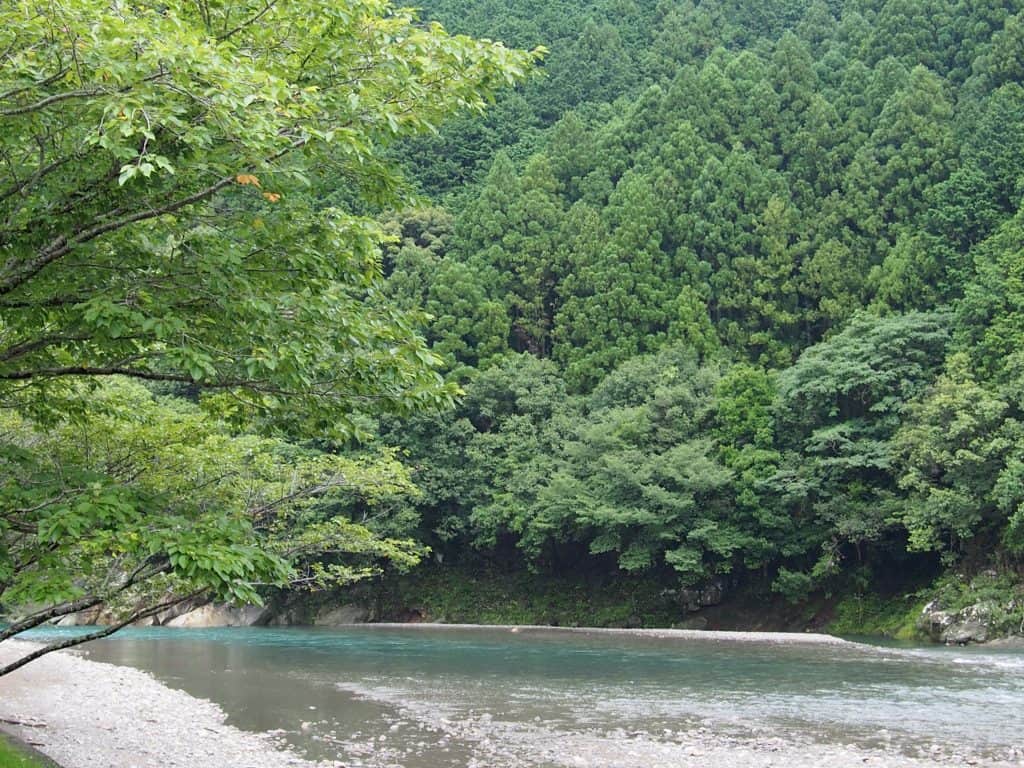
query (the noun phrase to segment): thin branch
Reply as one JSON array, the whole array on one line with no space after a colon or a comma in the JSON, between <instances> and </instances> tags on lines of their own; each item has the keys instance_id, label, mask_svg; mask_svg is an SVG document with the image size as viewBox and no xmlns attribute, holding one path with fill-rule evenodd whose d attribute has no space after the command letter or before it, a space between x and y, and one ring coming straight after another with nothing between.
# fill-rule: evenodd
<instances>
[{"instance_id":1,"label":"thin branch","mask_svg":"<svg viewBox=\"0 0 1024 768\"><path fill-rule=\"evenodd\" d=\"M53 619L95 607L103 602L102 598L95 596L88 596L77 601L67 602L36 613L22 620L9 625L0 631L0 642L33 628Z\"/></svg>"},{"instance_id":2,"label":"thin branch","mask_svg":"<svg viewBox=\"0 0 1024 768\"><path fill-rule=\"evenodd\" d=\"M28 380L38 378L49 378L69 376L123 376L153 381L175 382L188 384L199 383L190 375L165 373L119 366L101 367L79 366L64 367L0 373L0 380ZM204 386L229 388L236 387L252 387L256 383L240 380L218 382L202 382Z\"/></svg>"},{"instance_id":3,"label":"thin branch","mask_svg":"<svg viewBox=\"0 0 1024 768\"><path fill-rule=\"evenodd\" d=\"M20 107L4 110L0 110L0 117L10 117L34 112L56 103L76 98L84 98L98 95L104 92L101 88L71 91L56 94L53 94L34 103Z\"/></svg>"},{"instance_id":4,"label":"thin branch","mask_svg":"<svg viewBox=\"0 0 1024 768\"><path fill-rule=\"evenodd\" d=\"M8 91L4 94L0 94L0 101L5 101L15 96L32 89L45 87L52 84L69 72L69 68L63 66L58 72L42 80Z\"/></svg>"},{"instance_id":5,"label":"thin branch","mask_svg":"<svg viewBox=\"0 0 1024 768\"><path fill-rule=\"evenodd\" d=\"M103 596L90 595L75 601L66 602L35 613L0 630L0 642L33 628L53 619L95 607L135 585L170 569L170 562L164 558L159 558L155 562L151 559L142 564L111 592ZM152 569L146 573L147 567ZM0 677L4 672L0 671Z\"/></svg>"},{"instance_id":6,"label":"thin branch","mask_svg":"<svg viewBox=\"0 0 1024 768\"><path fill-rule=\"evenodd\" d=\"M36 309L46 307L57 307L70 306L84 302L89 297L81 295L67 295L63 296L54 296L42 298L34 301L0 301L0 308L13 309ZM93 266L91 265L81 265L84 266Z\"/></svg>"},{"instance_id":7,"label":"thin branch","mask_svg":"<svg viewBox=\"0 0 1024 768\"><path fill-rule=\"evenodd\" d=\"M277 4L278 0L271 0L265 3L265 7L253 16L226 32L216 37L218 41L226 40L238 32L252 25L272 9Z\"/></svg>"},{"instance_id":8,"label":"thin branch","mask_svg":"<svg viewBox=\"0 0 1024 768\"><path fill-rule=\"evenodd\" d=\"M264 517L274 509L288 502L298 498L312 498L335 488L347 487L348 483L342 475L338 475L330 480L308 486L304 486L289 494L256 508L248 510L248 514L257 519Z\"/></svg>"},{"instance_id":9,"label":"thin branch","mask_svg":"<svg viewBox=\"0 0 1024 768\"><path fill-rule=\"evenodd\" d=\"M54 161L47 165L39 167L30 177L20 181L15 182L2 192L0 192L0 201L19 193L31 185L38 183L39 180L68 162L72 158L66 157Z\"/></svg>"},{"instance_id":10,"label":"thin branch","mask_svg":"<svg viewBox=\"0 0 1024 768\"><path fill-rule=\"evenodd\" d=\"M56 344L77 341L87 341L91 337L85 336L69 336L55 335L34 340L10 347L0 352L0 362L6 362L30 353Z\"/></svg>"},{"instance_id":11,"label":"thin branch","mask_svg":"<svg viewBox=\"0 0 1024 768\"><path fill-rule=\"evenodd\" d=\"M0 110L0 117L11 117L29 113L43 109L53 104L76 98L86 98L106 93L128 93L140 84L152 82L168 75L167 71L161 66L157 72L142 78L137 81L114 90L108 88L98 87L68 91L51 95L31 104L5 110ZM73 54L75 48L73 40L71 49Z\"/></svg>"}]
</instances>

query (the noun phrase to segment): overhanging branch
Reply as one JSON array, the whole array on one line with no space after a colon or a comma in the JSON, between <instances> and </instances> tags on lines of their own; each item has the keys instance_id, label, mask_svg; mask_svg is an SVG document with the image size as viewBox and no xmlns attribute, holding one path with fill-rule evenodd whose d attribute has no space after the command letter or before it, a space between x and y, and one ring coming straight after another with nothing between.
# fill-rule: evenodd
<instances>
[{"instance_id":1,"label":"overhanging branch","mask_svg":"<svg viewBox=\"0 0 1024 768\"><path fill-rule=\"evenodd\" d=\"M134 612L126 618L115 624L85 635L73 637L66 640L55 642L37 649L9 664L0 668L0 678L30 663L47 654L66 649L109 636L126 627L140 620L151 617L159 613L182 603L196 598L208 591L203 589L184 596L177 597L153 606Z\"/></svg>"},{"instance_id":2,"label":"overhanging branch","mask_svg":"<svg viewBox=\"0 0 1024 768\"><path fill-rule=\"evenodd\" d=\"M0 281L0 296L8 294L28 281L48 265L61 259L76 247L91 241L103 235L123 228L129 225L176 212L190 205L207 200L218 192L236 181L237 176L233 174L224 177L202 189L162 206L142 210L83 229L71 235L60 235L40 251L37 256L26 264L20 265L14 260L9 261L3 270L8 274ZM273 162L289 152L306 144L308 139L302 138L291 142L288 146L269 156L265 162Z\"/></svg>"}]
</instances>

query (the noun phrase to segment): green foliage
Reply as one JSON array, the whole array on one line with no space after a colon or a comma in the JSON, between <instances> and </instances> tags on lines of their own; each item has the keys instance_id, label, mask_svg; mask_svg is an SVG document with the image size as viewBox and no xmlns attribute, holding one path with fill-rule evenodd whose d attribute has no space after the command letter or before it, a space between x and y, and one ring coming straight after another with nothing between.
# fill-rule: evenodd
<instances>
[{"instance_id":1,"label":"green foliage","mask_svg":"<svg viewBox=\"0 0 1024 768\"><path fill-rule=\"evenodd\" d=\"M1024 167L1021 3L920 0L680 3L430 0L422 14L468 34L551 49L540 76L512 89L539 56L453 35L377 0L337 8L312 0L264 9L247 1L114 11L97 0L74 0L41 17L20 1L0 14L2 155L11 184L0 190L0 404L49 440L79 423L98 424L96 374L126 373L200 402L194 417L225 446L271 439L296 467L366 460L352 487L300 505L260 548L315 585L364 575L385 560L407 568L426 545L443 564L484 561L546 577L572 572L695 584L727 572L798 600L818 589L866 596L886 573L987 556L1015 565L1024 551L1024 299L1020 208ZM124 526L164 493L187 501L195 489L127 483L76 455L89 507L53 516L39 534L53 541ZM236 567L183 536L182 573L214 579ZM55 470L22 438L6 441L5 466L54 480ZM837 626L895 624L885 604L841 601ZM221 520L195 535L240 543L252 535ZM399 210L397 159L422 197ZM3 486L19 510L47 500L16 485ZM440 125L441 118L495 99L495 110ZM320 545L339 536L348 555L325 557Z\"/></svg>"},{"instance_id":2,"label":"green foliage","mask_svg":"<svg viewBox=\"0 0 1024 768\"><path fill-rule=\"evenodd\" d=\"M907 471L900 480L900 485L911 493L902 519L910 534L910 547L919 549L958 548L959 542L971 539L983 523L1003 519L1016 512L1016 499L1008 508L998 509L994 494L995 486L1014 482L1017 478L1004 477L1019 460L1024 427L1009 414L1009 403L980 386L971 372L969 358L961 353L950 358L946 372L923 399L913 405L910 413L895 442Z\"/></svg>"},{"instance_id":3,"label":"green foliage","mask_svg":"<svg viewBox=\"0 0 1024 768\"><path fill-rule=\"evenodd\" d=\"M885 318L860 316L836 336L804 351L796 364L779 375L780 409L778 430L789 449L769 484L791 515L800 520L809 549L815 541L819 552L812 573L817 581L834 574L841 566L843 544L853 544L858 561L864 557L864 545L885 540L893 531L893 514L897 503L894 437L908 404L923 393L941 365L948 340L948 317L940 314L909 314Z\"/></svg>"},{"instance_id":4,"label":"green foliage","mask_svg":"<svg viewBox=\"0 0 1024 768\"><path fill-rule=\"evenodd\" d=\"M1021 4L935 2L695 4L551 3L436 0L425 11L468 31L551 46L546 77L515 94L516 112L499 140L492 125L479 129L488 151L470 160L457 150L454 176L478 182L443 199L457 224L439 259L412 261L391 273L388 284L424 286L422 301L444 331L429 338L468 393L455 418L419 424L408 436L390 425L386 440L405 447L430 491L407 514L448 559L481 556L555 573L579 567L695 583L726 570L765 583L794 600L816 590L840 591L896 569L927 570L989 548L992 557L1017 559L1024 550L1024 459L1019 454L1024 402L1024 326L1020 321L1021 90L1018 82ZM438 178L421 152L408 167L418 178ZM550 393L550 410L519 397L525 391ZM507 348L542 360L500 357ZM439 299L441 279L459 289Z\"/></svg>"},{"instance_id":5,"label":"green foliage","mask_svg":"<svg viewBox=\"0 0 1024 768\"><path fill-rule=\"evenodd\" d=\"M7 412L0 423L3 442L0 502L7 512L0 525L0 595L6 605L55 604L97 597L130 613L155 596L208 591L217 599L260 603L259 585L321 588L379 572L382 561L405 567L417 563L421 549L412 542L378 538L362 526L338 515L337 507L354 495L371 507L377 499L414 492L406 472L389 451L377 456L338 456L296 447L279 439L233 433L195 406L175 398L156 398L141 385L115 380L89 391L90 415L42 428Z\"/></svg>"},{"instance_id":6,"label":"green foliage","mask_svg":"<svg viewBox=\"0 0 1024 768\"><path fill-rule=\"evenodd\" d=\"M0 734L0 768L48 768L45 764L17 749L11 744Z\"/></svg>"},{"instance_id":7,"label":"green foliage","mask_svg":"<svg viewBox=\"0 0 1024 768\"><path fill-rule=\"evenodd\" d=\"M874 594L851 594L843 597L836 603L833 617L828 624L828 632L841 636L883 636L908 641L921 639L921 631L917 624L926 600L917 595L884 598Z\"/></svg>"},{"instance_id":8,"label":"green foliage","mask_svg":"<svg viewBox=\"0 0 1024 768\"><path fill-rule=\"evenodd\" d=\"M68 410L67 378L118 374L224 390L249 412L274 415L288 428L352 434L359 410L445 405L452 394L429 368L438 364L402 315L370 298L378 291L378 228L372 220L318 199L318 192L338 178L351 179L352 199L385 200L394 197L395 179L378 149L398 137L428 130L457 109L480 110L499 88L521 78L535 55L446 33L380 1L338 7L315 0L264 7L248 0L211 5L135 3L126 11L97 0L76 0L39 9L29 1L6 4L0 18L0 48L6 51L0 83L4 173L0 220L3 265L0 269L0 401L43 416Z\"/></svg>"},{"instance_id":9,"label":"green foliage","mask_svg":"<svg viewBox=\"0 0 1024 768\"><path fill-rule=\"evenodd\" d=\"M424 567L409 577L390 577L374 587L374 597L382 620L403 617L410 608L420 611L429 620L457 623L511 624L530 625L543 624L568 627L668 627L679 619L679 608L656 582L634 577L622 577L605 584L591 584L573 576L556 577L525 572L507 573L485 569Z\"/></svg>"},{"instance_id":10,"label":"green foliage","mask_svg":"<svg viewBox=\"0 0 1024 768\"><path fill-rule=\"evenodd\" d=\"M929 592L943 609L954 614L964 609L974 607L984 616L993 634L1020 635L1024 624L1024 583L1019 574L1005 571L987 570L972 576L956 572L947 574L936 581Z\"/></svg>"},{"instance_id":11,"label":"green foliage","mask_svg":"<svg viewBox=\"0 0 1024 768\"><path fill-rule=\"evenodd\" d=\"M480 112L503 89L522 80L540 55L448 33L383 0L336 4L314 0L268 4L252 1L111 4L98 0L71 0L44 5L18 0L0 8L0 469L0 602L8 610L26 606L29 616L0 632L1 638L80 609L102 605L130 620L192 593L258 603L264 586L324 587L377 573L384 561L403 569L416 563L424 548L409 540L381 537L348 517L414 492L393 450L337 455L346 440L368 437L374 416L448 407L459 388L437 373L443 362L416 330L423 313L386 300L382 278L383 228L364 212L400 199L399 179L383 150L398 139L432 130L458 111Z\"/></svg>"},{"instance_id":12,"label":"green foliage","mask_svg":"<svg viewBox=\"0 0 1024 768\"><path fill-rule=\"evenodd\" d=\"M1021 262L1020 253L1024 243L1024 216L1020 212L974 249L974 278L966 289L964 299L960 305L961 319L961 332L974 362L986 376L1002 381L1013 375L1012 364L1021 349L1020 343L1024 335L1024 267Z\"/></svg>"},{"instance_id":13,"label":"green foliage","mask_svg":"<svg viewBox=\"0 0 1024 768\"><path fill-rule=\"evenodd\" d=\"M798 571L793 571L781 566L772 585L772 590L780 594L793 603L799 602L805 599L816 586L813 577L809 574Z\"/></svg>"}]
</instances>

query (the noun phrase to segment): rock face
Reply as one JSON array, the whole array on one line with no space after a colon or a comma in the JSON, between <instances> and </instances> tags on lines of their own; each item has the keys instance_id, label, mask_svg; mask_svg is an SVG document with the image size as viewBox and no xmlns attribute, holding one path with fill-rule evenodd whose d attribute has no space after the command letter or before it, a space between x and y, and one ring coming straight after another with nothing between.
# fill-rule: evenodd
<instances>
[{"instance_id":1,"label":"rock face","mask_svg":"<svg viewBox=\"0 0 1024 768\"><path fill-rule=\"evenodd\" d=\"M955 623L941 635L941 641L948 645L965 645L972 642L983 643L988 640L988 628L979 621L965 621Z\"/></svg>"},{"instance_id":2,"label":"rock face","mask_svg":"<svg viewBox=\"0 0 1024 768\"><path fill-rule=\"evenodd\" d=\"M226 604L210 603L166 621L166 626L172 627L189 628L237 627L261 625L266 622L268 611L265 607L250 605L239 607Z\"/></svg>"},{"instance_id":3,"label":"rock face","mask_svg":"<svg viewBox=\"0 0 1024 768\"><path fill-rule=\"evenodd\" d=\"M302 612L294 609L283 609L269 618L265 625L275 627L286 626L307 625L311 622L304 616Z\"/></svg>"},{"instance_id":4,"label":"rock face","mask_svg":"<svg viewBox=\"0 0 1024 768\"><path fill-rule=\"evenodd\" d=\"M700 607L706 607L718 605L722 602L725 590L724 582L720 579L714 579L704 585L700 591L699 600Z\"/></svg>"},{"instance_id":5,"label":"rock face","mask_svg":"<svg viewBox=\"0 0 1024 768\"><path fill-rule=\"evenodd\" d=\"M938 600L932 600L924 606L918 625L934 642L938 642L949 628L955 621L955 615L943 609Z\"/></svg>"},{"instance_id":6,"label":"rock face","mask_svg":"<svg viewBox=\"0 0 1024 768\"><path fill-rule=\"evenodd\" d=\"M107 626L116 623L117 617L104 607L96 607L91 609L70 614L64 616L56 622L56 626L65 627L88 626ZM142 626L152 624L150 619L138 621L135 625Z\"/></svg>"},{"instance_id":7,"label":"rock face","mask_svg":"<svg viewBox=\"0 0 1024 768\"><path fill-rule=\"evenodd\" d=\"M337 606L326 606L318 612L313 621L314 626L332 627L366 623L369 616L367 609L354 603Z\"/></svg>"},{"instance_id":8,"label":"rock face","mask_svg":"<svg viewBox=\"0 0 1024 768\"><path fill-rule=\"evenodd\" d=\"M145 627L154 626L189 627L225 627L258 625L266 622L268 615L267 609L257 606L247 606L237 607L224 604L212 604L194 600L181 603L158 614L135 622L133 626ZM55 625L62 627L89 626L107 626L117 622L118 616L102 606L62 617Z\"/></svg>"},{"instance_id":9,"label":"rock face","mask_svg":"<svg viewBox=\"0 0 1024 768\"><path fill-rule=\"evenodd\" d=\"M150 626L157 626L168 625L170 621L193 611L203 606L205 603L200 600L190 600L178 604L169 608L153 617L150 621Z\"/></svg>"},{"instance_id":10,"label":"rock face","mask_svg":"<svg viewBox=\"0 0 1024 768\"><path fill-rule=\"evenodd\" d=\"M56 622L56 626L63 627L74 627L95 624L97 616L92 610L65 615Z\"/></svg>"},{"instance_id":11,"label":"rock face","mask_svg":"<svg viewBox=\"0 0 1024 768\"><path fill-rule=\"evenodd\" d=\"M323 606L318 610L313 606L299 604L280 607L276 610L254 605L236 606L222 603L205 603L198 601L187 601L151 617L137 622L135 626L163 626L179 628L205 628L259 626L314 626L333 627L364 623L370 620L369 609L356 603ZM117 617L102 609L98 608L62 617L56 624L63 627L112 624Z\"/></svg>"},{"instance_id":12,"label":"rock face","mask_svg":"<svg viewBox=\"0 0 1024 768\"><path fill-rule=\"evenodd\" d=\"M720 578L715 578L699 587L682 589L675 593L683 609L690 613L697 612L702 608L719 605L723 599L726 586L724 580Z\"/></svg>"}]
</instances>

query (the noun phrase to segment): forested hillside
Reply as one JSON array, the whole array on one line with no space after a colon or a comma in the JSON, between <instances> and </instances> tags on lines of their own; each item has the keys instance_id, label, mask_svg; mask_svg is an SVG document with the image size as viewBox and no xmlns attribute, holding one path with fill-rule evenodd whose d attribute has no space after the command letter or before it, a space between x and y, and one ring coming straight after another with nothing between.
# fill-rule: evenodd
<instances>
[{"instance_id":1,"label":"forested hillside","mask_svg":"<svg viewBox=\"0 0 1024 768\"><path fill-rule=\"evenodd\" d=\"M415 535L445 562L562 574L639 572L662 584L698 585L717 575L800 599L813 591L904 591L949 570L963 579L991 567L1008 590L1024 554L1024 217L1024 5L1004 3L902 0L847 2L563 2L436 0L423 11L452 29L550 49L541 77L502 97L484 120L466 118L394 152L422 196L420 205L387 220L395 239L385 256L387 300L431 314L422 331L466 392L454 413L381 423L378 440L401 449L423 496L355 510L391 534Z\"/></svg>"}]
</instances>

